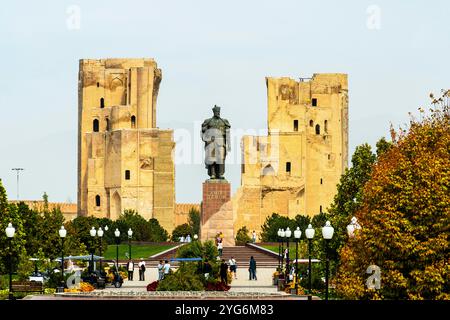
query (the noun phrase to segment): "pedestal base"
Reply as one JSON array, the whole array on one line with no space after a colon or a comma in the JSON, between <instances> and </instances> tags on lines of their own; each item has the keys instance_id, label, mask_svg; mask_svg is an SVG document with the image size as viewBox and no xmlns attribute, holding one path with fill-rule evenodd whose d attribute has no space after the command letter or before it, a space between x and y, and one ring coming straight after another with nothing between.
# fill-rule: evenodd
<instances>
[{"instance_id":1,"label":"pedestal base","mask_svg":"<svg viewBox=\"0 0 450 320\"><path fill-rule=\"evenodd\" d=\"M214 240L219 231L223 233L223 240L224 246L234 246L234 226L232 204L230 200L231 188L229 183L223 179L210 179L203 183L203 200L201 208L201 235L200 237L202 241L210 240Z\"/></svg>"}]
</instances>

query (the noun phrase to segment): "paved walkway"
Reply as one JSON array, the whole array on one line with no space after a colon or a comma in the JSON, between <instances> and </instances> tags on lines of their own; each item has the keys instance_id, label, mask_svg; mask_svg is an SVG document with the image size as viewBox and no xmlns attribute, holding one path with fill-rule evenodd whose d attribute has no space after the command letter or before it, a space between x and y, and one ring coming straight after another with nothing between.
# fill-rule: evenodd
<instances>
[{"instance_id":1,"label":"paved walkway","mask_svg":"<svg viewBox=\"0 0 450 320\"><path fill-rule=\"evenodd\" d=\"M249 280L249 273L247 268L237 268L237 279L233 279L230 291L235 292L257 292L272 293L277 292L277 287L272 285L272 276L275 268L258 268L256 275L258 280Z\"/></svg>"},{"instance_id":2,"label":"paved walkway","mask_svg":"<svg viewBox=\"0 0 450 320\"><path fill-rule=\"evenodd\" d=\"M272 275L275 269L271 268L259 268L257 271L257 280L249 280L249 274L247 268L237 268L237 279L232 280L230 292L259 292L272 293L277 292L276 287L272 285ZM145 275L145 281L139 281L139 275L137 271L135 272L133 281L125 280L123 284L122 288L115 288L111 286L107 286L107 288L101 291L109 291L113 292L122 291L146 291L146 286L157 279L157 268L147 268Z\"/></svg>"}]
</instances>

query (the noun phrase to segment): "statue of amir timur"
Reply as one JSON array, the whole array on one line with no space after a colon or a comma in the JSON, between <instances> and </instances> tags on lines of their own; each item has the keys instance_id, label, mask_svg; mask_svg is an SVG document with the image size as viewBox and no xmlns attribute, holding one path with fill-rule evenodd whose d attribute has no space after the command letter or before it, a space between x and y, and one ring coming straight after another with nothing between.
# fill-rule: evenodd
<instances>
[{"instance_id":1,"label":"statue of amir timur","mask_svg":"<svg viewBox=\"0 0 450 320\"><path fill-rule=\"evenodd\" d=\"M230 125L229 121L220 117L220 107L215 105L213 109L214 117L205 120L202 125L201 137L205 144L205 165L211 179L224 179L225 165L225 160L227 153L231 150L230 141Z\"/></svg>"}]
</instances>

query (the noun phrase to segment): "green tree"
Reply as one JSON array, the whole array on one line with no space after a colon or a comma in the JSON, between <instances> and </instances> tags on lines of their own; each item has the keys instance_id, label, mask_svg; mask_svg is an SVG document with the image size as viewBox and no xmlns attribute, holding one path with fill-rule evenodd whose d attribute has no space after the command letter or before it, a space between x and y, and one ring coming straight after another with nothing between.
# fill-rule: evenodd
<instances>
[{"instance_id":1,"label":"green tree","mask_svg":"<svg viewBox=\"0 0 450 320\"><path fill-rule=\"evenodd\" d=\"M242 227L238 230L235 241L236 243L236 245L241 246L251 242L252 240L249 235L249 231L245 225L244 227Z\"/></svg>"},{"instance_id":2,"label":"green tree","mask_svg":"<svg viewBox=\"0 0 450 320\"><path fill-rule=\"evenodd\" d=\"M192 229L190 225L186 223L181 225L180 225L175 228L172 233L172 241L178 242L179 241L181 237L186 237L187 235L191 235L192 238Z\"/></svg>"},{"instance_id":3,"label":"green tree","mask_svg":"<svg viewBox=\"0 0 450 320\"><path fill-rule=\"evenodd\" d=\"M381 157L380 156L388 151L392 145L392 142L387 141L383 136L376 144L376 151L377 159Z\"/></svg>"},{"instance_id":4,"label":"green tree","mask_svg":"<svg viewBox=\"0 0 450 320\"><path fill-rule=\"evenodd\" d=\"M0 180L0 230L3 230L0 233L0 273L3 274L7 272L9 257L12 257L13 268L16 269L19 261L18 257L26 254L26 250L25 246L26 242L26 238L21 217L16 205L10 205L7 200L6 191L3 186L1 179ZM16 230L14 236L10 241L7 237L4 231L10 222Z\"/></svg>"},{"instance_id":5,"label":"green tree","mask_svg":"<svg viewBox=\"0 0 450 320\"><path fill-rule=\"evenodd\" d=\"M20 214L24 229L26 230L25 237L25 246L27 254L32 255L37 252L38 252L41 246L41 239L40 241L41 233L40 226L42 222L42 219L38 211L32 210L23 202L16 203L17 210Z\"/></svg>"},{"instance_id":6,"label":"green tree","mask_svg":"<svg viewBox=\"0 0 450 320\"><path fill-rule=\"evenodd\" d=\"M149 240L149 241L156 242L166 242L169 236L168 232L160 225L158 220L154 218L151 218L148 222L150 229L151 236Z\"/></svg>"},{"instance_id":7,"label":"green tree","mask_svg":"<svg viewBox=\"0 0 450 320\"><path fill-rule=\"evenodd\" d=\"M188 223L192 230L192 233L198 235L200 232L200 213L197 209L193 208L191 208L189 212L189 214Z\"/></svg>"},{"instance_id":8,"label":"green tree","mask_svg":"<svg viewBox=\"0 0 450 320\"><path fill-rule=\"evenodd\" d=\"M299 227L302 232L301 237L301 239L306 239L305 236L305 231L310 223L311 223L311 218L308 216L300 215L298 215L294 218L296 226Z\"/></svg>"},{"instance_id":9,"label":"green tree","mask_svg":"<svg viewBox=\"0 0 450 320\"><path fill-rule=\"evenodd\" d=\"M133 232L133 240L138 241L148 241L151 237L151 231L147 221L141 216L133 210L125 210L123 214L117 219L124 222L124 225L126 225L123 240L127 239L127 232L130 227Z\"/></svg>"},{"instance_id":10,"label":"green tree","mask_svg":"<svg viewBox=\"0 0 450 320\"><path fill-rule=\"evenodd\" d=\"M409 129L392 132L393 144L380 158L374 166L370 179L365 185L361 204L356 214L362 228L341 250L341 260L346 262L340 265L336 281L337 292L346 299L450 299L450 260L449 256L450 214L450 116L448 105L449 91L445 91L443 97L434 100L447 102L443 106L432 109L431 115L426 117L421 121L411 120ZM365 287L366 270L369 265L377 265L381 271L381 290L372 290Z\"/></svg>"},{"instance_id":11,"label":"green tree","mask_svg":"<svg viewBox=\"0 0 450 320\"><path fill-rule=\"evenodd\" d=\"M365 184L369 179L374 165L376 161L376 155L373 153L370 145L367 143L356 147L354 154L352 156L352 166L346 169L337 186L337 192L331 205L328 211L331 223L335 230L330 250L331 259L338 263L339 257L338 252L345 243L347 239L346 228L355 213L361 205L363 188ZM384 147L386 144L384 138L376 144Z\"/></svg>"},{"instance_id":12,"label":"green tree","mask_svg":"<svg viewBox=\"0 0 450 320\"><path fill-rule=\"evenodd\" d=\"M65 223L65 227L67 230L67 237L66 242L68 247L72 242L73 249L71 250L77 251L77 246L79 252L90 253L92 247L96 252L100 251L99 250L99 242L94 240L90 235L90 231L92 227L95 227L96 229L101 226L104 227L104 225L100 225L98 219L94 217L80 216L69 222ZM105 233L104 238L110 237L114 238L113 234L114 230L112 228ZM103 241L103 252L105 252L107 247L107 241ZM109 225L110 228L113 225Z\"/></svg>"},{"instance_id":13,"label":"green tree","mask_svg":"<svg viewBox=\"0 0 450 320\"><path fill-rule=\"evenodd\" d=\"M295 230L297 226L296 221L284 216L281 216L274 212L271 216L267 217L264 223L261 228L261 238L263 242L274 242L278 241L278 236L277 234L279 229L286 229L288 226L291 230Z\"/></svg>"}]
</instances>

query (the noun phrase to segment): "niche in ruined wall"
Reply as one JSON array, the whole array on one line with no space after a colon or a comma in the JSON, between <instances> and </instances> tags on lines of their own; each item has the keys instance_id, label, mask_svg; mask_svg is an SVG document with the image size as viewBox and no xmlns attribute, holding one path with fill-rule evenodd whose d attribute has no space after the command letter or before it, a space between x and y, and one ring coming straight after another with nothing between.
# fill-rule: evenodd
<instances>
[{"instance_id":1,"label":"niche in ruined wall","mask_svg":"<svg viewBox=\"0 0 450 320\"><path fill-rule=\"evenodd\" d=\"M111 106L126 105L126 89L124 84L125 80L123 75L111 75L111 79L109 87L109 98L107 102L108 106Z\"/></svg>"},{"instance_id":2,"label":"niche in ruined wall","mask_svg":"<svg viewBox=\"0 0 450 320\"><path fill-rule=\"evenodd\" d=\"M290 104L298 104L298 86L294 85L283 84L279 86L279 91L278 96L279 96L281 100L289 101Z\"/></svg>"},{"instance_id":3,"label":"niche in ruined wall","mask_svg":"<svg viewBox=\"0 0 450 320\"><path fill-rule=\"evenodd\" d=\"M273 165L269 164L265 166L262 170L261 175L264 176L274 176L275 174L275 169L271 166Z\"/></svg>"}]
</instances>

